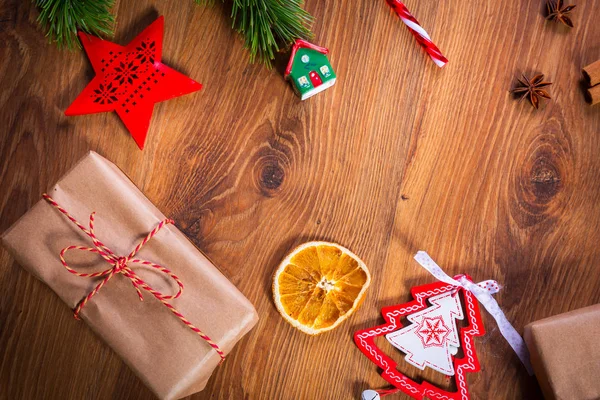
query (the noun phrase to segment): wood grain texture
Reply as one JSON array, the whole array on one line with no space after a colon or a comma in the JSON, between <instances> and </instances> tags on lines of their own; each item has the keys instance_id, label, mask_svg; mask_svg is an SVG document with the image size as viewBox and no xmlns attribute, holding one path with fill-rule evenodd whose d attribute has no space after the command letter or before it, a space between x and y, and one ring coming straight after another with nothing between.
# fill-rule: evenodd
<instances>
[{"instance_id":1,"label":"wood grain texture","mask_svg":"<svg viewBox=\"0 0 600 400\"><path fill-rule=\"evenodd\" d=\"M418 249L427 250L449 274L468 273L477 280L496 279L505 286L496 298L519 332L530 321L600 302L600 156L600 107L588 107L581 90L581 68L600 58L600 1L580 2L574 12L572 31L543 20L544 1L499 2L486 0L459 5L455 2L407 1L407 5L451 62L439 71L382 0L307 1L306 7L315 17L315 42L328 47L339 80L334 87L302 103L282 78L284 55L273 70L250 64L239 37L231 31L227 6L197 7L190 1L117 1L116 43L126 43L159 14L166 16L163 61L206 85L201 92L156 105L144 152L139 150L114 113L67 118L62 113L94 75L83 51L63 52L48 44L36 24L37 11L28 1L5 0L0 6L0 232L8 228L79 158L92 148L117 164L221 269L254 304L261 318L256 328L240 342L197 399L356 399L364 389L385 387L376 369L353 344L352 332L381 322L380 308L409 300L409 288L432 280L411 258ZM20 268L3 249L0 253L0 399L146 399L152 396L122 362L42 284ZM271 301L271 277L279 261L297 244L313 239L336 241L364 259L375 279L359 311L335 331L311 338L285 324ZM488 314L483 315L488 334L475 340L483 371L467 376L474 399L539 399L539 390L500 335ZM516 101L507 93L520 74L546 73L553 99L537 110ZM422 376L452 386L433 372Z\"/></svg>"}]
</instances>

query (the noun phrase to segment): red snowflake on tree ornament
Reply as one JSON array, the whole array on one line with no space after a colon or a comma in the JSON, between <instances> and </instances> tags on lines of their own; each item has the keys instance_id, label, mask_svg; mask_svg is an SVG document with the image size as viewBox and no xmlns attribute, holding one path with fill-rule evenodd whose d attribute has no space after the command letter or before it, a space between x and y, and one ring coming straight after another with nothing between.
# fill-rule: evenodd
<instances>
[{"instance_id":1,"label":"red snowflake on tree ornament","mask_svg":"<svg viewBox=\"0 0 600 400\"><path fill-rule=\"evenodd\" d=\"M164 20L162 15L126 46L122 46L80 32L79 37L91 63L96 75L64 113L68 116L115 111L128 129L139 147L143 149L155 102L156 103L200 90L202 85L161 63Z\"/></svg>"},{"instance_id":2,"label":"red snowflake on tree ornament","mask_svg":"<svg viewBox=\"0 0 600 400\"><path fill-rule=\"evenodd\" d=\"M422 324L418 327L417 332L420 337L422 342L425 347L434 346L442 347L444 345L446 337L450 334L450 329L445 326L441 317L436 317L434 318L424 318Z\"/></svg>"},{"instance_id":3,"label":"red snowflake on tree ornament","mask_svg":"<svg viewBox=\"0 0 600 400\"><path fill-rule=\"evenodd\" d=\"M479 311L478 301L470 291L442 282L430 284L411 288L411 293L414 300L404 304L382 308L382 314L386 324L358 331L354 335L354 340L361 351L382 370L382 377L399 390L415 399L420 400L425 397L437 400L465 400L470 399L466 379L466 372L477 372L480 368L473 342L473 337L483 335L485 332ZM455 393L444 390L426 381L419 383L398 371L396 362L379 348L375 343L375 337L385 336L388 338L401 335L410 335L421 338L424 342L418 346L437 348L443 347L451 354L452 368L458 389ZM458 329L439 323L443 320L464 318L458 293L463 293L467 326ZM410 352L418 347L414 339L406 349L407 359L414 355ZM460 358L455 357L457 346L462 347L464 355ZM413 323L403 326L401 320L404 316ZM428 360L413 360L415 365L422 361L425 366ZM434 343L440 343L435 346L431 347ZM445 318L438 314L446 315Z\"/></svg>"}]
</instances>

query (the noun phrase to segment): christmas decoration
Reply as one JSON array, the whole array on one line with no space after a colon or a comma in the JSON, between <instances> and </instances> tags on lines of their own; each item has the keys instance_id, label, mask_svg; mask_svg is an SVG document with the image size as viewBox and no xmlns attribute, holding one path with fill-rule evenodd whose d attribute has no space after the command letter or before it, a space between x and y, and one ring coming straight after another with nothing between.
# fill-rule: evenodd
<instances>
[{"instance_id":1,"label":"christmas decoration","mask_svg":"<svg viewBox=\"0 0 600 400\"><path fill-rule=\"evenodd\" d=\"M543 88L553 84L550 82L544 82L544 74L539 74L530 79L523 75L523 80L519 79L518 78L519 86L509 91L517 95L521 95L520 100L521 100L527 97L534 108L538 110L539 104L539 97L543 97L549 99L551 98L549 94Z\"/></svg>"},{"instance_id":2,"label":"christmas decoration","mask_svg":"<svg viewBox=\"0 0 600 400\"><path fill-rule=\"evenodd\" d=\"M449 291L428 299L432 306L414 314L410 314L407 318L411 325L386 335L387 339L397 348L406 354L406 361L422 370L427 366L447 375L455 375L452 363L452 356L455 356L460 345L455 319L463 320L463 314L459 296Z\"/></svg>"},{"instance_id":3,"label":"christmas decoration","mask_svg":"<svg viewBox=\"0 0 600 400\"><path fill-rule=\"evenodd\" d=\"M301 7L302 0L263 0L259 2L252 0L233 0L232 5L231 18L234 29L245 37L245 46L250 52L251 62L257 58L270 67L275 55L281 48L289 45L298 38L309 39L312 35L310 27L314 18ZM34 0L36 5L40 10L38 21L51 41L56 43L60 47L64 46L71 48L79 45L76 37L78 30L97 36L111 36L115 17L111 11L114 5L114 0L99 0L84 2L80 2L69 0ZM212 4L215 0L194 0L198 4Z\"/></svg>"},{"instance_id":4,"label":"christmas decoration","mask_svg":"<svg viewBox=\"0 0 600 400\"><path fill-rule=\"evenodd\" d=\"M71 0L35 0L36 6L40 9L40 13L38 17L38 22L47 33L46 34L50 41L55 43L60 47L64 46L68 48L79 47L79 43L76 38L78 30L98 36L107 35L112 34L114 21L114 16L111 11L114 5L114 0L75 1Z\"/></svg>"},{"instance_id":5,"label":"christmas decoration","mask_svg":"<svg viewBox=\"0 0 600 400\"><path fill-rule=\"evenodd\" d=\"M336 78L335 72L331 66L327 57L328 49L314 45L302 39L298 39L293 46L289 61L285 73L285 78L291 81L295 92L304 100L334 85Z\"/></svg>"},{"instance_id":6,"label":"christmas decoration","mask_svg":"<svg viewBox=\"0 0 600 400\"><path fill-rule=\"evenodd\" d=\"M359 258L347 249L335 243L321 242L308 242L298 247L283 260L275 273L273 281L273 297L278 311L288 323L305 333L315 335L334 329L345 320L358 308L364 297L371 280L368 269Z\"/></svg>"},{"instance_id":7,"label":"christmas decoration","mask_svg":"<svg viewBox=\"0 0 600 400\"><path fill-rule=\"evenodd\" d=\"M116 111L140 148L143 149L153 109L155 103L200 90L202 85L161 63L164 20L162 15L126 46L121 46L81 32L79 35L96 75L65 112L67 116Z\"/></svg>"},{"instance_id":8,"label":"christmas decoration","mask_svg":"<svg viewBox=\"0 0 600 400\"><path fill-rule=\"evenodd\" d=\"M354 337L358 348L379 367L383 369L382 377L399 390L387 390L385 394L378 391L380 395L390 394L400 390L416 399L422 399L424 395L436 398L465 399L469 398L465 373L479 371L479 366L472 340L473 336L479 336L484 334L484 329L479 312L479 308L472 294L462 289L467 306L468 327L461 329L460 341L466 355L462 359L454 358L452 367L459 389L459 393L449 393L427 382L418 383L398 371L396 362L380 350L375 344L374 339L379 336L390 335L402 327L401 318L415 311L427 310L426 299L437 293L451 293L455 290L454 286L440 282L417 287L410 290L414 300L406 304L383 308L382 313L386 323L383 325L356 332ZM430 348L449 349L450 343L442 338L442 346L435 346ZM438 359L427 360L427 366L433 366ZM407 353L407 360L412 357L412 353ZM421 350L422 355L426 355L425 350ZM414 365L420 366L416 362L410 362ZM395 345L393 336L390 341ZM458 297L458 292L454 292L454 296ZM424 343L421 348L425 349ZM415 353L419 352L414 348ZM448 333L449 328L445 328Z\"/></svg>"},{"instance_id":9,"label":"christmas decoration","mask_svg":"<svg viewBox=\"0 0 600 400\"><path fill-rule=\"evenodd\" d=\"M202 390L214 370L235 345L259 321L255 309L239 290L157 209L118 167L94 152L89 152L49 192L53 197L45 196L1 236L2 244L24 268L47 285L102 339L107 343L154 393L160 399L179 399ZM89 228L79 223L84 218L89 218Z\"/></svg>"},{"instance_id":10,"label":"christmas decoration","mask_svg":"<svg viewBox=\"0 0 600 400\"><path fill-rule=\"evenodd\" d=\"M257 58L270 67L275 55L282 47L286 47L299 38L308 39L312 36L310 28L314 17L301 8L302 0L233 0L231 16L234 29L245 37L245 46L250 52L251 63ZM213 3L213 0L194 0L199 4Z\"/></svg>"},{"instance_id":11,"label":"christmas decoration","mask_svg":"<svg viewBox=\"0 0 600 400\"><path fill-rule=\"evenodd\" d=\"M418 42L425 50L438 67L444 67L448 60L444 57L439 49L434 45L426 31L421 26L414 16L410 13L404 4L398 0L386 0L388 4L408 28Z\"/></svg>"},{"instance_id":12,"label":"christmas decoration","mask_svg":"<svg viewBox=\"0 0 600 400\"><path fill-rule=\"evenodd\" d=\"M361 400L380 400L381 396L382 395L378 392L374 390L369 389L364 391L363 391L361 395ZM396 393L395 389L392 393Z\"/></svg>"},{"instance_id":13,"label":"christmas decoration","mask_svg":"<svg viewBox=\"0 0 600 400\"><path fill-rule=\"evenodd\" d=\"M596 85L600 84L600 60L598 60L588 65L583 68L583 75L585 79L588 86L592 87Z\"/></svg>"},{"instance_id":14,"label":"christmas decoration","mask_svg":"<svg viewBox=\"0 0 600 400\"><path fill-rule=\"evenodd\" d=\"M385 390L366 390L363 394L363 399L372 399L401 391L416 399L470 399L466 379L466 372L477 372L480 368L473 343L473 336L480 336L485 333L480 314L478 302L482 304L495 319L502 334L513 348L529 372L531 371L527 349L522 339L506 319L504 315L491 295L498 292L500 288L496 281L486 281L474 284L469 276L461 275L452 278L445 274L425 252L419 252L415 257L419 264L439 280L439 282L411 288L413 300L405 304L382 308L382 314L386 324L356 332L354 336L355 342L361 351L382 370L382 377L396 388ZM418 383L399 371L396 362L382 351L375 343L375 337L384 336L395 347L406 354L405 360L421 369L428 367L455 378L458 390L454 392L446 391L425 381ZM466 326L458 330L455 321L466 318ZM405 315L410 324L402 326L402 319ZM455 356L461 347L464 355L460 358ZM464 300L464 313L460 299L461 294Z\"/></svg>"},{"instance_id":15,"label":"christmas decoration","mask_svg":"<svg viewBox=\"0 0 600 400\"><path fill-rule=\"evenodd\" d=\"M596 85L596 86L588 88L586 91L586 101L591 105L593 105L600 104L600 85Z\"/></svg>"},{"instance_id":16,"label":"christmas decoration","mask_svg":"<svg viewBox=\"0 0 600 400\"><path fill-rule=\"evenodd\" d=\"M553 316L528 324L524 330L524 337L531 354L531 361L545 399L561 399L594 400L600 399L600 346L598 345L600 337L600 304Z\"/></svg>"},{"instance_id":17,"label":"christmas decoration","mask_svg":"<svg viewBox=\"0 0 600 400\"><path fill-rule=\"evenodd\" d=\"M574 26L572 21L567 15L577 6L571 5L566 6L563 4L563 0L547 0L547 14L546 19L561 23L567 26L572 28Z\"/></svg>"}]
</instances>

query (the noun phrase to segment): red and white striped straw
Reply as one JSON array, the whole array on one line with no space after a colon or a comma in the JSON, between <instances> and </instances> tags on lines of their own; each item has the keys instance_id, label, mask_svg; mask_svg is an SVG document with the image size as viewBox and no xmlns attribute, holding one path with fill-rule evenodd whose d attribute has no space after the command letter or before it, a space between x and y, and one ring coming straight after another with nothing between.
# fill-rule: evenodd
<instances>
[{"instance_id":1,"label":"red and white striped straw","mask_svg":"<svg viewBox=\"0 0 600 400\"><path fill-rule=\"evenodd\" d=\"M414 36L418 42L425 50L437 66L442 67L449 61L442 55L440 50L433 43L427 32L424 30L416 19L408 10L402 2L398 0L386 0L388 4L394 11L408 28L409 30Z\"/></svg>"}]
</instances>

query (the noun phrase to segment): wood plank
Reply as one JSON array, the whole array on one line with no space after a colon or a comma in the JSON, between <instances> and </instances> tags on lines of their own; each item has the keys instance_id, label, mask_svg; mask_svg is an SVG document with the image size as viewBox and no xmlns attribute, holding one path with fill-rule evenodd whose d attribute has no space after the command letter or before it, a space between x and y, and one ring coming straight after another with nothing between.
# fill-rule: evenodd
<instances>
[{"instance_id":1,"label":"wood plank","mask_svg":"<svg viewBox=\"0 0 600 400\"><path fill-rule=\"evenodd\" d=\"M0 178L0 233L17 220L78 159L91 148L115 162L222 270L254 304L261 318L256 328L238 344L226 363L216 370L206 389L194 399L357 399L363 389L385 387L377 370L352 343L352 332L381 322L380 307L407 301L410 287L432 281L411 259L416 250L427 250L450 274L467 273L477 280L496 279L505 286L496 298L519 332L529 321L600 302L599 256L600 196L600 108L586 105L580 86L582 67L600 58L600 27L592 17L600 12L600 1L581 2L574 11L572 31L543 20L543 2L531 0L501 4L487 0L460 6L451 2L405 2L451 62L441 71L428 58L383 1L307 1L306 7L315 17L315 42L328 47L338 80L334 87L302 103L282 78L286 57L281 54L273 70L248 63L248 53L231 29L227 4L205 8L180 0L117 2L116 42L126 43L158 15L165 15L164 62L206 85L201 92L156 105L145 150L141 153L114 113L67 118L62 113L94 74L83 51L60 51L48 43L36 23L37 12L31 3L9 0L0 6ZM126 366L42 284L21 269L4 250L0 250L0 399L146 399L152 395ZM311 239L336 241L362 257L375 279L360 310L338 329L317 337L308 337L282 321L271 299L271 277L278 263L294 246ZM488 333L475 341L483 371L467 376L474 398L523 399L541 396L534 378L528 377L487 314L483 316ZM508 94L519 74L546 73L553 98L536 111ZM430 371L420 375L413 368L410 373L446 385L444 378Z\"/></svg>"}]
</instances>

